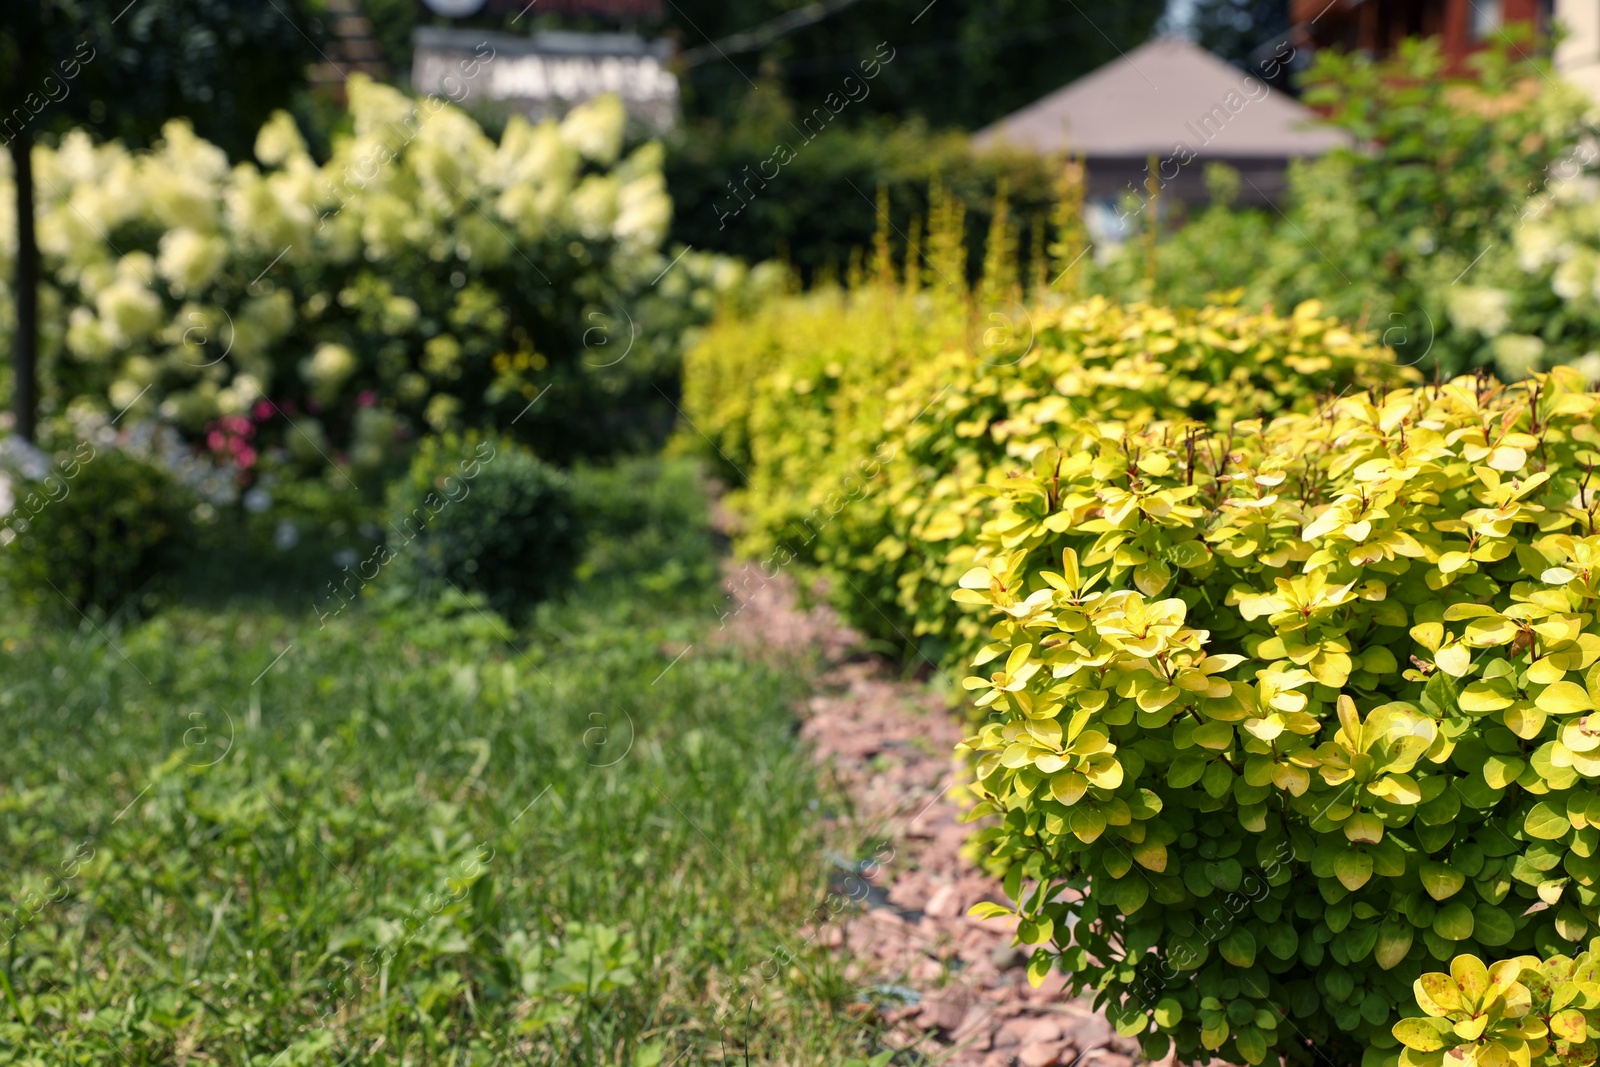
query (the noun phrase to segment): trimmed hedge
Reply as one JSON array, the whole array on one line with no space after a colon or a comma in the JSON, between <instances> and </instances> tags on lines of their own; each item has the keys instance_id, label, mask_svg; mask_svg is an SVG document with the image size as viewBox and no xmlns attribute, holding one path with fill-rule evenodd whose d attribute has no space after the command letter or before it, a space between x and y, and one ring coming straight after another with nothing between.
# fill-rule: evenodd
<instances>
[{"instance_id":1,"label":"trimmed hedge","mask_svg":"<svg viewBox=\"0 0 1600 1067\"><path fill-rule=\"evenodd\" d=\"M1288 316L1249 312L1230 304L1183 311L1095 299L983 305L952 285L918 289L881 281L853 292L825 291L777 302L752 316L717 322L687 357L684 394L687 413L743 486L728 501L746 525L738 549L777 568L795 560L823 571L853 625L895 646L919 648L930 661L955 665L982 637L978 623L949 604L946 591L972 560L985 508L1007 466L1085 416L1137 425L1176 415L1227 421L1309 405L1353 382L1372 385L1416 380L1415 372L1392 365L1388 352L1305 304ZM937 265L938 235L930 241Z\"/></svg>"},{"instance_id":2,"label":"trimmed hedge","mask_svg":"<svg viewBox=\"0 0 1600 1067\"><path fill-rule=\"evenodd\" d=\"M1510 386L1479 378L1353 395L1269 420L1156 422L1142 428L1080 419L1011 450L1020 470L996 484L1000 500L954 599L988 609L990 642L974 658L984 673L966 680L989 717L964 744L976 760L976 816L998 820L978 834L1016 903L1036 980L1055 965L1158 1057L1176 1040L1179 1057L1394 1063L1400 1050L1389 1029L1427 967L1463 951L1568 952L1600 918L1600 688L1600 538L1593 529L1600 498L1600 399L1565 369Z\"/></svg>"}]
</instances>

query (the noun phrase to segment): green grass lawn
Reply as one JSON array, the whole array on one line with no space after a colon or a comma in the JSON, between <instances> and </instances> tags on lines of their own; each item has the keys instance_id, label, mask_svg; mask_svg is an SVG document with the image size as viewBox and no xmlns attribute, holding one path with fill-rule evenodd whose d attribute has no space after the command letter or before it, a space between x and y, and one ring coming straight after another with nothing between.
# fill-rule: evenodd
<instances>
[{"instance_id":1,"label":"green grass lawn","mask_svg":"<svg viewBox=\"0 0 1600 1067\"><path fill-rule=\"evenodd\" d=\"M237 600L222 607L176 602L143 623L69 630L12 618L0 624L0 830L1 1062L37 1064L547 1064L838 1063L870 1044L850 1008L859 996L826 958L794 935L827 891L820 811L841 801L824 793L794 737L792 711L804 665L760 666L713 645L713 556L693 472L668 465L637 489L626 471L601 485L601 507L614 521L596 537L583 583L520 632L467 603L429 607L378 603L319 624L311 611ZM797 957L789 968L767 963L784 948Z\"/></svg>"}]
</instances>

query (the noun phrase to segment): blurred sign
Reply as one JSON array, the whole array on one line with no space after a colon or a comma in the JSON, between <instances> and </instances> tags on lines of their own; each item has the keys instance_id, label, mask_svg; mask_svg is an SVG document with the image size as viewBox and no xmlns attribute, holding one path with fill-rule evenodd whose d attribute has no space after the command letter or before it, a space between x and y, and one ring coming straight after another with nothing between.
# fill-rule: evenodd
<instances>
[{"instance_id":1,"label":"blurred sign","mask_svg":"<svg viewBox=\"0 0 1600 1067\"><path fill-rule=\"evenodd\" d=\"M516 13L519 19L521 15L546 14L572 15L631 20L658 20L664 17L664 8L661 0L488 0L487 9L492 14Z\"/></svg>"},{"instance_id":2,"label":"blurred sign","mask_svg":"<svg viewBox=\"0 0 1600 1067\"><path fill-rule=\"evenodd\" d=\"M413 89L464 103L468 99L500 102L534 119L561 115L575 105L607 93L618 95L629 115L662 129L674 124L677 112L678 82L666 65L673 48L668 41L648 42L633 34L542 32L524 36L463 29L420 27L414 31Z\"/></svg>"},{"instance_id":3,"label":"blurred sign","mask_svg":"<svg viewBox=\"0 0 1600 1067\"><path fill-rule=\"evenodd\" d=\"M454 18L466 17L474 14L483 7L484 0L423 0L426 7L435 13L444 16Z\"/></svg>"}]
</instances>

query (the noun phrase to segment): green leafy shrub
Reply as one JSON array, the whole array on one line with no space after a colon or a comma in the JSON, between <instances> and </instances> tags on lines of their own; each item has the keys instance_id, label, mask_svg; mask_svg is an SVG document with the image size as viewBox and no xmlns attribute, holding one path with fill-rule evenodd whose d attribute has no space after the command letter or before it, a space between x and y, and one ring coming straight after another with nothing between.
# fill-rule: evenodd
<instances>
[{"instance_id":1,"label":"green leafy shrub","mask_svg":"<svg viewBox=\"0 0 1600 1067\"><path fill-rule=\"evenodd\" d=\"M989 717L964 744L975 759L976 816L997 820L979 834L1016 904L1037 977L1058 965L1075 989L1091 989L1124 1034L1145 1034L1153 1056L1175 1039L1181 1060L1214 1055L1254 1063L1282 1054L1376 1064L1399 1056L1390 1026L1429 962L1480 949L1566 952L1600 921L1600 820L1589 817L1600 772L1600 537L1595 534L1600 401L1572 370L1507 387L1482 378L1344 397L1305 412L1215 428L1176 419L1137 430L1082 419L1014 456L1020 471L996 484L1001 511L982 528L979 564L962 576L955 600L990 609L990 641L973 660L985 670L965 682Z\"/></svg>"},{"instance_id":2,"label":"green leafy shrub","mask_svg":"<svg viewBox=\"0 0 1600 1067\"><path fill-rule=\"evenodd\" d=\"M1595 956L1600 940L1575 959L1560 954L1548 960L1526 955L1487 966L1476 956L1464 955L1452 959L1449 974L1434 972L1423 975L1415 982L1415 997L1423 1016L1404 1018L1393 1027L1393 1036L1405 1046L1400 1059L1402 1067L1441 1067L1447 1059L1461 1067L1532 1067L1586 1067L1597 1059L1594 1038L1600 1035L1600 962Z\"/></svg>"},{"instance_id":3,"label":"green leafy shrub","mask_svg":"<svg viewBox=\"0 0 1600 1067\"><path fill-rule=\"evenodd\" d=\"M1325 49L1308 75L1305 99L1351 135L1351 146L1308 166L1296 181L1297 215L1303 234L1281 233L1285 245L1298 236L1301 262L1288 270L1288 259L1277 257L1276 277L1285 293L1327 293L1343 315L1370 315L1381 330L1404 324L1414 347L1426 337L1445 374L1501 363L1487 337L1458 311L1460 287L1482 284L1480 257L1509 255L1514 238L1548 192L1551 181L1574 168L1574 154L1592 133L1591 102L1581 90L1553 76L1542 48L1513 36L1500 36L1455 72L1436 39L1410 40L1384 61ZM1534 278L1523 278L1513 331L1538 334L1553 310ZM1568 359L1593 345L1592 326L1569 339ZM1505 367L1513 379L1530 370Z\"/></svg>"},{"instance_id":4,"label":"green leafy shrub","mask_svg":"<svg viewBox=\"0 0 1600 1067\"><path fill-rule=\"evenodd\" d=\"M1092 273L1094 289L1124 299L1133 294L1164 303L1204 304L1215 290L1240 289L1247 306L1287 306L1319 298L1333 315L1370 327L1407 363L1440 367L1447 376L1483 365L1512 380L1541 367L1573 362L1600 348L1600 315L1591 285L1596 259L1592 101L1551 71L1547 49L1518 38L1514 26L1453 70L1437 39L1408 40L1384 58L1323 48L1305 77L1305 99L1349 137L1349 145L1292 166L1281 208L1230 208L1230 195L1158 244L1152 259L1135 240ZM1156 212L1135 202L1129 207L1143 226ZM1600 359L1591 359L1587 373L1600 377Z\"/></svg>"},{"instance_id":5,"label":"green leafy shrub","mask_svg":"<svg viewBox=\"0 0 1600 1067\"><path fill-rule=\"evenodd\" d=\"M115 611L147 591L151 582L175 568L192 531L189 495L160 467L111 445L80 441L47 458L24 445L9 449L0 470L0 480L7 481L11 508L0 522L0 575L13 596L51 612Z\"/></svg>"},{"instance_id":6,"label":"green leafy shrub","mask_svg":"<svg viewBox=\"0 0 1600 1067\"><path fill-rule=\"evenodd\" d=\"M514 620L569 582L581 555L584 540L569 477L507 439L449 435L423 441L407 476L390 493L390 540L385 548L397 562L399 582L412 592L434 596L448 589L482 593L497 611Z\"/></svg>"},{"instance_id":7,"label":"green leafy shrub","mask_svg":"<svg viewBox=\"0 0 1600 1067\"><path fill-rule=\"evenodd\" d=\"M578 466L571 475L574 498L587 542L577 576L581 582L598 582L631 601L681 602L685 594L712 599L718 574L718 552L709 531L710 516L700 465L691 457L665 458L654 456L624 458L609 466Z\"/></svg>"},{"instance_id":8,"label":"green leafy shrub","mask_svg":"<svg viewBox=\"0 0 1600 1067\"><path fill-rule=\"evenodd\" d=\"M675 207L671 231L674 241L755 261L779 255L807 280L842 276L851 260L870 247L886 206L900 235L908 235L930 217L929 183L938 180L963 204L979 232L991 223L997 190L1007 189L1010 213L1025 234L1048 221L1055 202L1057 161L1030 152L1000 149L974 154L966 135L954 130L935 132L918 120L870 120L858 126L827 129L823 143L811 147L796 131L806 115L795 116L792 106L756 91L750 108L732 125L704 121L682 128L670 139L664 169ZM981 265L962 261L962 279ZM887 192L887 206L872 199L880 187ZM776 149L782 168L769 167Z\"/></svg>"}]
</instances>

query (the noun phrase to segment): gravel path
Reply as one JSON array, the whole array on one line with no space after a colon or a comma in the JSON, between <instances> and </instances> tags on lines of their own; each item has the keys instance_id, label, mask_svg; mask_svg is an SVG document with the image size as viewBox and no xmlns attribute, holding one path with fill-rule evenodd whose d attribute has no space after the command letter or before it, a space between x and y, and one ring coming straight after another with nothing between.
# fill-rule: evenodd
<instances>
[{"instance_id":1,"label":"gravel path","mask_svg":"<svg viewBox=\"0 0 1600 1067\"><path fill-rule=\"evenodd\" d=\"M828 608L800 609L787 576L769 579L748 564L730 571L725 637L759 654L816 650L822 658L821 676L803 713L802 735L854 799L853 825L840 838L860 841L866 833L886 842L874 858L840 859L836 892L865 902L799 934L845 954L849 976L886 1012L892 1044L915 1048L931 1061L963 1067L1047 1067L1077 1063L1086 1067L1132 1067L1138 1057L1137 1043L1116 1036L1108 1022L1085 1002L1064 998L1061 977L1053 973L1038 990L1027 983L1025 947L1013 947L1010 920L969 918L966 911L980 900L1005 901L1000 885L963 857L962 846L972 827L959 821L962 771L951 755L963 732L958 712L923 685L894 678L880 660L857 652L859 641Z\"/></svg>"}]
</instances>

